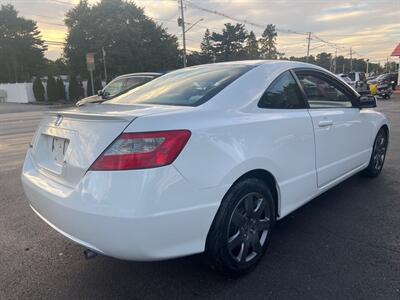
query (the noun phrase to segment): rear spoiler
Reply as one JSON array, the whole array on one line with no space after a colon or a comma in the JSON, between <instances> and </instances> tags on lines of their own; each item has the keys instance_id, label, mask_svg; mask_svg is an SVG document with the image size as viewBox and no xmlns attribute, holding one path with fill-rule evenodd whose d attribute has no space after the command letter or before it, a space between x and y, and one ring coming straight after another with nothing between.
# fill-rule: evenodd
<instances>
[{"instance_id":1,"label":"rear spoiler","mask_svg":"<svg viewBox=\"0 0 400 300\"><path fill-rule=\"evenodd\" d=\"M109 113L90 113L86 112L66 111L50 111L45 114L52 116L60 116L68 118L91 120L99 120L120 121L126 121L130 122L137 118L133 116L129 115L117 115Z\"/></svg>"}]
</instances>

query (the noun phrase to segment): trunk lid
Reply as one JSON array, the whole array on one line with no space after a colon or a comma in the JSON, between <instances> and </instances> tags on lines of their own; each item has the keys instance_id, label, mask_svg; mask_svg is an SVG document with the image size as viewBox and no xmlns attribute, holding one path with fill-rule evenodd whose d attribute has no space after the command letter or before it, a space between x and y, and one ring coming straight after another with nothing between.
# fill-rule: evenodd
<instances>
[{"instance_id":1,"label":"trunk lid","mask_svg":"<svg viewBox=\"0 0 400 300\"><path fill-rule=\"evenodd\" d=\"M76 186L89 168L98 157L124 130L132 121L139 117L152 114L168 112L181 109L181 107L173 106L138 105L96 105L94 104L57 112L51 112L47 113L39 125L31 145L31 158L36 168L43 174L62 184L72 187Z\"/></svg>"}]
</instances>

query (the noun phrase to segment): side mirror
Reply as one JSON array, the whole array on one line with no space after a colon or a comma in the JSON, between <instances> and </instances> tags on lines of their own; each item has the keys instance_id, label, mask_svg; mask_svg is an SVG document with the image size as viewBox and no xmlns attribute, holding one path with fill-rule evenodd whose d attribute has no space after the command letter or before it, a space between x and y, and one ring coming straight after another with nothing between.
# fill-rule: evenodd
<instances>
[{"instance_id":1,"label":"side mirror","mask_svg":"<svg viewBox=\"0 0 400 300\"><path fill-rule=\"evenodd\" d=\"M103 94L103 90L98 90L97 93L98 96L102 96Z\"/></svg>"},{"instance_id":2,"label":"side mirror","mask_svg":"<svg viewBox=\"0 0 400 300\"><path fill-rule=\"evenodd\" d=\"M358 99L358 107L361 108L373 108L377 106L376 101L376 97L371 95L361 95Z\"/></svg>"}]
</instances>

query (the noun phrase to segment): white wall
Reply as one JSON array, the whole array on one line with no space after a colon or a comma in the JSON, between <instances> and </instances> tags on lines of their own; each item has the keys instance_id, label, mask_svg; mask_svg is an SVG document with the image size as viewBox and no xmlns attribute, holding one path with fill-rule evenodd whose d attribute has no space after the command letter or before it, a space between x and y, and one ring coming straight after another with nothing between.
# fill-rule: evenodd
<instances>
[{"instance_id":1,"label":"white wall","mask_svg":"<svg viewBox=\"0 0 400 300\"><path fill-rule=\"evenodd\" d=\"M21 103L35 102L35 98L34 96L32 86L34 85L31 83L8 83L4 84L0 84L0 90L2 90L6 91L7 95L6 102Z\"/></svg>"}]
</instances>

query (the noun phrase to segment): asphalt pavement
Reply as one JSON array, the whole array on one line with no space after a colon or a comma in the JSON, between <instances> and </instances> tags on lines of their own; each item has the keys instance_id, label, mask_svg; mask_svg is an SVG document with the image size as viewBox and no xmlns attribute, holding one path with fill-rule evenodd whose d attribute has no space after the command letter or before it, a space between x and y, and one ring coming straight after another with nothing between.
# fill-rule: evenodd
<instances>
[{"instance_id":1,"label":"asphalt pavement","mask_svg":"<svg viewBox=\"0 0 400 300\"><path fill-rule=\"evenodd\" d=\"M385 112L391 121L390 145L384 169L380 177L373 180L356 175L302 207L278 223L269 249L258 267L247 276L237 279L228 279L211 271L203 264L201 255L160 262L142 263L123 261L101 256L91 260L85 260L82 253L83 248L67 240L53 230L36 216L29 207L20 182L21 163L33 133L45 109L38 111L27 108L3 112L0 103L0 299L115 299L119 298L140 299L392 299L400 299L400 96L394 96L391 100L379 101L379 110Z\"/></svg>"}]
</instances>

